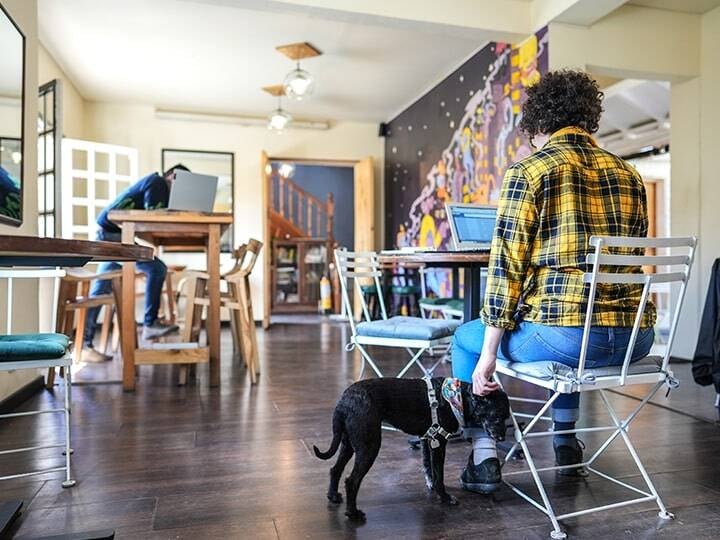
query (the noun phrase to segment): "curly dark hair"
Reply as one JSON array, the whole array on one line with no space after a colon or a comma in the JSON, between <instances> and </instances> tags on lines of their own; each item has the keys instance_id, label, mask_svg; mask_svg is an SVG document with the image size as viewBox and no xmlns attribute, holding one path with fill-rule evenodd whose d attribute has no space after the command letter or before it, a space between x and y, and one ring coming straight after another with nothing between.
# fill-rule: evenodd
<instances>
[{"instance_id":1,"label":"curly dark hair","mask_svg":"<svg viewBox=\"0 0 720 540\"><path fill-rule=\"evenodd\" d=\"M602 111L603 94L599 89L597 82L583 71L565 69L550 72L542 76L540 81L527 89L527 99L522 108L522 117L520 121L520 129L528 135L532 144L533 137L538 134L550 134L564 127L575 126L582 128L589 133L597 132Z\"/></svg>"}]
</instances>

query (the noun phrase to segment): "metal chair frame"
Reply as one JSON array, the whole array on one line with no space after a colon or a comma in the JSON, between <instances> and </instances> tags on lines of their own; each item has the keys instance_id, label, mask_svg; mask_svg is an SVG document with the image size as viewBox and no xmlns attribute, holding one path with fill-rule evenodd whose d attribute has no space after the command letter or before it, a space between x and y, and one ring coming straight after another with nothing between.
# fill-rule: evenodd
<instances>
[{"instance_id":1,"label":"metal chair frame","mask_svg":"<svg viewBox=\"0 0 720 540\"><path fill-rule=\"evenodd\" d=\"M38 370L60 367L64 373L64 406L60 408L42 409L20 412L0 414L0 419L14 418L44 414L60 413L64 415L65 422L64 439L63 443L57 443L8 449L0 451L0 456L16 454L54 448L64 448L65 466L55 467L10 475L0 476L0 481L26 477L61 471L65 472L65 479L62 483L62 488L69 488L77 485L71 474L71 456L74 450L70 447L71 433L70 419L71 411L71 396L72 380L71 369L73 358L68 351L63 357L59 358L6 362L0 362L0 372L9 372L28 369ZM7 314L6 331L8 335L12 334L13 280L18 279L55 278L53 309L54 311L52 321L56 320L57 299L60 279L66 275L63 269L13 269L11 270L0 270L0 279L7 279L8 283L7 292Z\"/></svg>"},{"instance_id":2,"label":"metal chair frame","mask_svg":"<svg viewBox=\"0 0 720 540\"><path fill-rule=\"evenodd\" d=\"M625 506L653 501L658 505L660 518L669 519L675 518L666 508L628 435L629 426L660 387L667 383L670 388L678 384L669 368L670 355L695 253L696 237L655 238L590 237L590 245L595 249L586 261L592 265L592 271L584 274L584 281L590 285L589 296L578 367L574 375L542 379L514 370L512 364L497 364L498 383L503 386L502 377L512 377L552 391L548 400L511 397L510 401L542 405L536 414L517 413L510 409L515 436L515 442L505 457L503 465L507 464L519 449L524 453L527 469L503 473L505 483L513 491L549 517L553 528L550 538L561 539L568 537L559 525L559 521L578 516ZM643 288L627 351L619 373L605 376L595 376L585 368L592 317L598 284L636 284ZM555 512L539 473L581 467L634 493L635 498L561 514ZM662 361L660 371L649 373L629 373L632 354L641 325L645 308L653 285L680 283L679 295L675 307L668 341L663 357L652 357ZM532 431L540 421L553 422L546 414L559 395L576 392L598 391L611 420L611 425L581 428L562 431ZM527 443L533 438L550 437L556 434L587 433L610 432L609 436L590 457L580 464L538 468ZM647 487L640 489L598 470L593 464L618 437L622 438ZM621 420L607 397L607 390L637 384L652 384L652 388L628 416ZM506 479L530 473L542 500L537 500ZM654 273L624 273L606 272L607 267L636 267L642 265L669 267L667 271L659 271L656 267ZM686 253L679 255L642 255L624 254L629 251L648 248L659 249L684 248ZM517 418L530 419L522 429ZM607 248L615 248L623 254L610 253ZM670 271L673 266L683 268L678 271Z\"/></svg>"},{"instance_id":3,"label":"metal chair frame","mask_svg":"<svg viewBox=\"0 0 720 540\"><path fill-rule=\"evenodd\" d=\"M442 362L442 358L436 361L430 368L426 368L420 360L423 354L435 347L448 347L452 340L452 336L431 340L422 340L365 336L357 334L357 324L353 315L354 311L350 293L351 280L355 280L355 293L359 300L361 308L361 321L372 321L367 301L360 292L360 280L372 280L376 288L382 319L388 320L380 278L382 277L377 254L373 252L353 252L337 249L335 253L336 266L341 287L342 301L346 311L349 315L348 319L351 329L351 336L346 350L351 350L356 347L360 351L363 361L362 367L358 379L362 378L366 362L372 369L378 377L385 377L367 349L370 345L405 349L410 356L409 362L395 375L399 378L405 375L409 369L415 365L422 371L423 376L431 376L438 364ZM418 321L424 320L418 316Z\"/></svg>"}]
</instances>

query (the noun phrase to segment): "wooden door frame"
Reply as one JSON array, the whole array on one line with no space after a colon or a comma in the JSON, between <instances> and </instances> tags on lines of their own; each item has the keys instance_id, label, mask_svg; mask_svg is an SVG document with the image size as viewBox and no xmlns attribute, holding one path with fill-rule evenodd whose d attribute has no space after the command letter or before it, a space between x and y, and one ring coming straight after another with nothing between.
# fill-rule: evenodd
<instances>
[{"instance_id":1,"label":"wooden door frame","mask_svg":"<svg viewBox=\"0 0 720 540\"><path fill-rule=\"evenodd\" d=\"M270 187L269 176L266 171L266 165L275 162L282 161L297 164L318 166L343 167L353 168L353 186L355 186L355 166L366 158L360 159L331 159L297 158L281 156L270 156L264 149L261 153L261 169L263 201L263 239L265 247L263 262L263 274L264 278L263 289L264 300L262 325L265 330L270 326L271 296L271 259L272 239L270 235L270 231L268 214L270 198Z\"/></svg>"}]
</instances>

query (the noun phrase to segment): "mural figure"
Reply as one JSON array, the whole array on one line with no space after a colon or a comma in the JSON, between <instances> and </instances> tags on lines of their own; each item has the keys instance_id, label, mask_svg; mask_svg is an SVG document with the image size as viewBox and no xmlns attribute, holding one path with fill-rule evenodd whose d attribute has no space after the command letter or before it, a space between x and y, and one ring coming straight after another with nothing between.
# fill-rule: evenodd
<instances>
[{"instance_id":1,"label":"mural figure","mask_svg":"<svg viewBox=\"0 0 720 540\"><path fill-rule=\"evenodd\" d=\"M547 68L548 41L546 28L516 46L492 42L476 56L486 56L491 52L491 61L481 87L475 91L465 105L463 115L438 159L427 174L418 195L406 208L404 215L395 216L394 229L398 239L407 245L441 248L449 248L450 232L446 222L444 206L447 201L493 204L497 201L504 172L512 163L529 155L532 151L530 144L519 132L518 125L526 88L535 83ZM397 214L397 207L391 210ZM464 65L459 71L467 69Z\"/></svg>"}]
</instances>

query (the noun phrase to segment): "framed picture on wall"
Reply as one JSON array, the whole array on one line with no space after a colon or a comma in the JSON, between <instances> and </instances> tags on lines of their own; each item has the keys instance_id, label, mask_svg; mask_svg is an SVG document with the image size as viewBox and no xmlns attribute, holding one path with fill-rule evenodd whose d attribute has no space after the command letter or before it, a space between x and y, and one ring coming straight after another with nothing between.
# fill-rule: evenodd
<instances>
[{"instance_id":1,"label":"framed picture on wall","mask_svg":"<svg viewBox=\"0 0 720 540\"><path fill-rule=\"evenodd\" d=\"M177 164L182 164L188 168L194 173L218 176L218 185L213 212L228 213L233 214L234 180L234 153L226 152L180 149L162 149L161 166L164 171ZM234 246L233 237L233 227L229 227L221 238L221 250L225 252L231 252Z\"/></svg>"}]
</instances>

